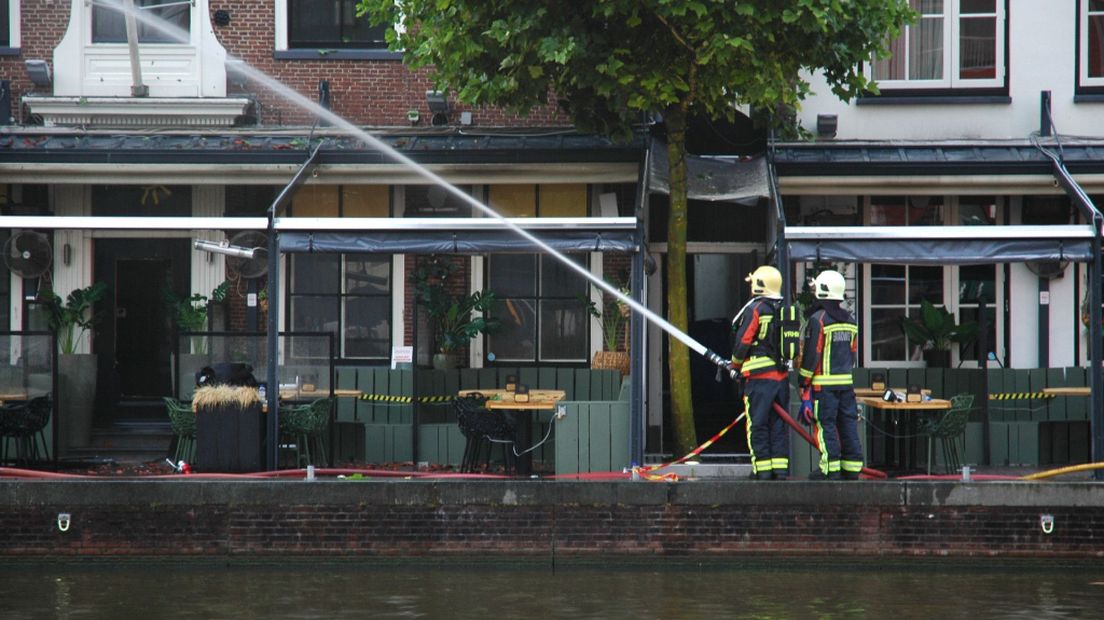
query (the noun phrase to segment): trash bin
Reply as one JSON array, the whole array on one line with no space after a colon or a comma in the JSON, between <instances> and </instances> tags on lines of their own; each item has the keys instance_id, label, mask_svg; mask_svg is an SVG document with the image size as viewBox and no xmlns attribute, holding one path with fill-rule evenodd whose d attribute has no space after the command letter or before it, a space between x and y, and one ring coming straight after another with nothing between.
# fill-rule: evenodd
<instances>
[{"instance_id":1,"label":"trash bin","mask_svg":"<svg viewBox=\"0 0 1104 620\"><path fill-rule=\"evenodd\" d=\"M193 403L196 413L196 450L194 471L236 473L262 471L264 416L260 397L257 388L242 386L217 385L197 388L193 397Z\"/></svg>"}]
</instances>

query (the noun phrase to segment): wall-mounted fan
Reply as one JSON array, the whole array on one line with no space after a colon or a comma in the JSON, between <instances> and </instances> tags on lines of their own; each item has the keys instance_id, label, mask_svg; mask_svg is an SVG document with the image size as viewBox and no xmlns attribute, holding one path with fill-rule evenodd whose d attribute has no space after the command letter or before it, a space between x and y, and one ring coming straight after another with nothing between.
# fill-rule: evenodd
<instances>
[{"instance_id":1,"label":"wall-mounted fan","mask_svg":"<svg viewBox=\"0 0 1104 620\"><path fill-rule=\"evenodd\" d=\"M1036 260L1034 261L1027 261L1025 264L1028 269L1037 276L1044 279L1053 279L1062 277L1070 261L1060 260Z\"/></svg>"},{"instance_id":2,"label":"wall-mounted fan","mask_svg":"<svg viewBox=\"0 0 1104 620\"><path fill-rule=\"evenodd\" d=\"M242 278L251 279L262 277L268 272L268 237L266 233L261 231L243 231L234 235L230 240L230 246L254 249L253 258L248 258L228 256L226 260L228 269L238 273Z\"/></svg>"},{"instance_id":3,"label":"wall-mounted fan","mask_svg":"<svg viewBox=\"0 0 1104 620\"><path fill-rule=\"evenodd\" d=\"M7 240L3 249L4 262L8 269L25 279L39 278L49 270L52 262L52 249L48 238L46 234L34 231L21 231L14 234Z\"/></svg>"}]
</instances>

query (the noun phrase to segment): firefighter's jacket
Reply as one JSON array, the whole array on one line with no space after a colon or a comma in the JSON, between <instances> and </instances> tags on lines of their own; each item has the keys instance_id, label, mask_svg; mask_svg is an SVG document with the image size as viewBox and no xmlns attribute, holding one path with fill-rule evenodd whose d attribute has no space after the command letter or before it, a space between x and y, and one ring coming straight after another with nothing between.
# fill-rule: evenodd
<instances>
[{"instance_id":1,"label":"firefighter's jacket","mask_svg":"<svg viewBox=\"0 0 1104 620\"><path fill-rule=\"evenodd\" d=\"M858 350L858 328L852 316L844 311L840 313L847 316L846 320L840 320L839 315L833 316L822 308L812 313L808 319L802 353L802 361L799 371L799 381L802 386L811 385L817 388L849 387L853 385L852 369L854 368Z\"/></svg>"},{"instance_id":2,"label":"firefighter's jacket","mask_svg":"<svg viewBox=\"0 0 1104 620\"><path fill-rule=\"evenodd\" d=\"M777 309L782 303L782 299L759 296L752 299L733 320L733 329L735 340L731 361L732 366L745 376L759 379L784 380L788 375L786 367L780 360L778 326L773 324Z\"/></svg>"}]
</instances>

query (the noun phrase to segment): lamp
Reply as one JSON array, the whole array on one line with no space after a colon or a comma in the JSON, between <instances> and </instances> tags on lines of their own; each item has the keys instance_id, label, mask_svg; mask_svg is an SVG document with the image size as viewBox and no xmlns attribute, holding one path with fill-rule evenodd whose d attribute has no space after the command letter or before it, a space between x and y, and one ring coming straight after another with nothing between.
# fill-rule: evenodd
<instances>
[{"instance_id":1,"label":"lamp","mask_svg":"<svg viewBox=\"0 0 1104 620\"><path fill-rule=\"evenodd\" d=\"M838 116L834 114L817 114L817 133L818 137L829 138L835 137L838 126Z\"/></svg>"},{"instance_id":2,"label":"lamp","mask_svg":"<svg viewBox=\"0 0 1104 620\"><path fill-rule=\"evenodd\" d=\"M256 248L248 248L237 246L230 246L228 239L218 243L211 241L198 239L193 242L194 249L212 253L249 259L254 258L254 253Z\"/></svg>"},{"instance_id":3,"label":"lamp","mask_svg":"<svg viewBox=\"0 0 1104 620\"><path fill-rule=\"evenodd\" d=\"M36 88L47 88L51 86L52 80L49 66L44 59L26 59L25 64L26 73Z\"/></svg>"},{"instance_id":4,"label":"lamp","mask_svg":"<svg viewBox=\"0 0 1104 620\"><path fill-rule=\"evenodd\" d=\"M449 105L446 94L440 91L431 91L426 91L426 100L430 111L432 115L432 125L437 126L445 125L448 123Z\"/></svg>"}]
</instances>

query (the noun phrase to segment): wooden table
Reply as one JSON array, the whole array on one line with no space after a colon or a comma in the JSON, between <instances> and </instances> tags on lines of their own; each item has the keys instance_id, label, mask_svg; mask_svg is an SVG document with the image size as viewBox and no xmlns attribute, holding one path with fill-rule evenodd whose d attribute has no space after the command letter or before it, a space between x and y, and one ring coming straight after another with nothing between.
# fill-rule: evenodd
<instances>
[{"instance_id":1,"label":"wooden table","mask_svg":"<svg viewBox=\"0 0 1104 620\"><path fill-rule=\"evenodd\" d=\"M17 392L13 391L11 392L0 392L0 404L9 401L24 401L28 400L28 394L25 392Z\"/></svg>"},{"instance_id":2,"label":"wooden table","mask_svg":"<svg viewBox=\"0 0 1104 620\"><path fill-rule=\"evenodd\" d=\"M488 397L484 405L488 409L530 412L555 409L557 403L567 395L563 390L530 389L528 402L517 402L514 392L503 389L469 389L458 391L460 397L478 394ZM532 420L530 415L521 415L515 433L515 442L522 454L517 458L517 473L522 476L528 476L532 469L532 454L528 449L532 442Z\"/></svg>"},{"instance_id":3,"label":"wooden table","mask_svg":"<svg viewBox=\"0 0 1104 620\"><path fill-rule=\"evenodd\" d=\"M916 436L918 427L916 423L922 412L947 411L953 406L950 400L940 399L931 399L918 402L896 402L886 401L879 397L857 397L858 403L883 413L885 422L891 421L896 425L903 420L898 432L890 433L886 430L886 436L876 437L871 427L868 431L868 459L872 466L892 465L900 469L907 470L915 468ZM882 444L883 450L873 450L874 444Z\"/></svg>"},{"instance_id":4,"label":"wooden table","mask_svg":"<svg viewBox=\"0 0 1104 620\"><path fill-rule=\"evenodd\" d=\"M280 390L280 396L281 400L295 401L312 400L330 397L330 392L326 390L298 390L285 388ZM333 396L340 398L359 398L363 393L363 391L354 389L333 389Z\"/></svg>"},{"instance_id":5,"label":"wooden table","mask_svg":"<svg viewBox=\"0 0 1104 620\"><path fill-rule=\"evenodd\" d=\"M857 397L874 397L881 398L886 389L878 390L868 387L855 387L854 391ZM891 389L895 392L899 392L903 394L907 392L907 388L901 388L895 387ZM930 396L932 390L925 388L920 393Z\"/></svg>"},{"instance_id":6,"label":"wooden table","mask_svg":"<svg viewBox=\"0 0 1104 620\"><path fill-rule=\"evenodd\" d=\"M1056 396L1087 396L1091 395L1091 387L1054 387L1052 388L1045 388L1041 391L1045 394Z\"/></svg>"}]
</instances>

